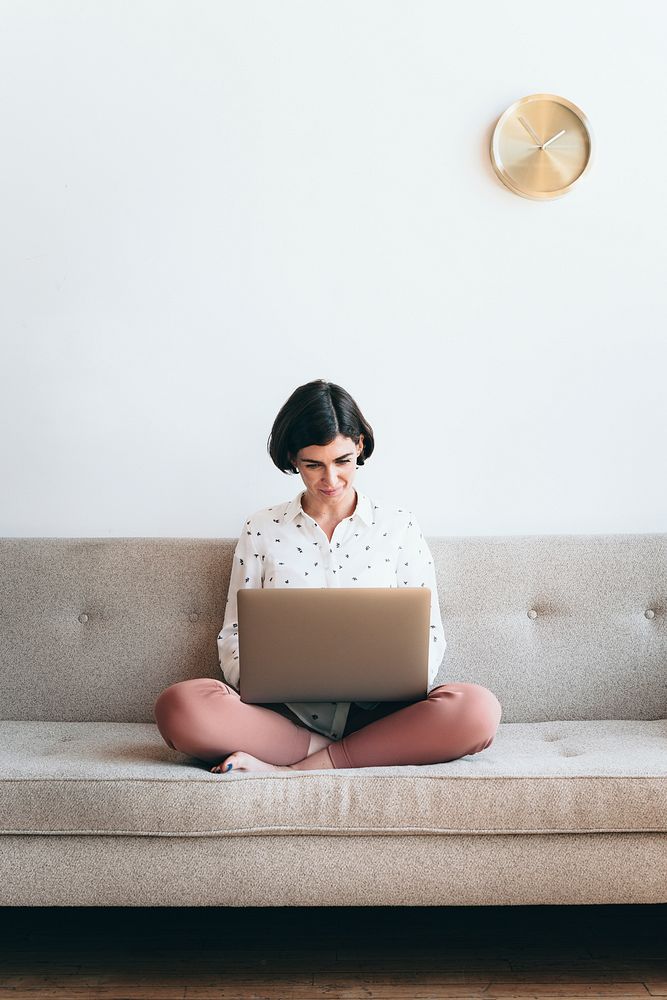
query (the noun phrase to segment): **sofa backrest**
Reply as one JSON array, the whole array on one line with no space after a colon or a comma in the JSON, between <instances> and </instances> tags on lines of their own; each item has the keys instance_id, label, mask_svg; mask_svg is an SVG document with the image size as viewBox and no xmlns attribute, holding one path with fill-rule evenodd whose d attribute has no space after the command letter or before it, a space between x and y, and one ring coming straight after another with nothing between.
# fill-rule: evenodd
<instances>
[{"instance_id":1,"label":"sofa backrest","mask_svg":"<svg viewBox=\"0 0 667 1000\"><path fill-rule=\"evenodd\" d=\"M623 535L427 537L434 559L447 648L436 684L462 680L488 686L503 704L503 722L579 719L654 719L667 717L667 534ZM153 706L160 691L176 681L197 676L222 677L218 664L216 638L222 626L235 539L137 538L0 538L0 718L18 720L97 720L154 722Z\"/></svg>"}]
</instances>

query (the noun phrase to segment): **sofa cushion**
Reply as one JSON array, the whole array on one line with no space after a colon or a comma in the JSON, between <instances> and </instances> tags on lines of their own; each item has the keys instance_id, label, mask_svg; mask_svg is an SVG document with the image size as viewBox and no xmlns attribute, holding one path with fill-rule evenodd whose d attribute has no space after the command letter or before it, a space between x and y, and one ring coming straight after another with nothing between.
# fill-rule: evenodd
<instances>
[{"instance_id":1,"label":"sofa cushion","mask_svg":"<svg viewBox=\"0 0 667 1000\"><path fill-rule=\"evenodd\" d=\"M667 716L667 534L427 537L436 571L447 649L436 683L471 682L488 687L502 703L504 723L567 719L632 719L650 721ZM0 538L0 686L3 718L21 720L154 722L154 700L171 683L203 675L221 679L215 642L223 621L236 539L140 538Z\"/></svg>"},{"instance_id":2,"label":"sofa cushion","mask_svg":"<svg viewBox=\"0 0 667 1000\"><path fill-rule=\"evenodd\" d=\"M194 836L264 834L497 834L575 832L667 831L667 719L648 721L627 720L502 723L490 749L443 764L312 771L212 774L204 762L168 749L152 723L0 721L0 833L7 834Z\"/></svg>"}]
</instances>

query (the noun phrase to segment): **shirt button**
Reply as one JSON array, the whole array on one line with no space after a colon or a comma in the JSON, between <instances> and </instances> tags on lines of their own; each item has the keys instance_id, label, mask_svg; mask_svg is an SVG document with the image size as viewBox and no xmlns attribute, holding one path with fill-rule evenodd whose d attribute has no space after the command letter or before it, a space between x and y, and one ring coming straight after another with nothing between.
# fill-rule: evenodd
<instances>
[{"instance_id":1,"label":"shirt button","mask_svg":"<svg viewBox=\"0 0 667 1000\"><path fill-rule=\"evenodd\" d=\"M536 610L532 609L530 609L527 614L529 618L533 620L537 618L538 614Z\"/></svg>"},{"instance_id":2,"label":"shirt button","mask_svg":"<svg viewBox=\"0 0 667 1000\"><path fill-rule=\"evenodd\" d=\"M83 613L78 616L79 623L84 623L84 624L88 622L89 618L88 614Z\"/></svg>"},{"instance_id":3,"label":"shirt button","mask_svg":"<svg viewBox=\"0 0 667 1000\"><path fill-rule=\"evenodd\" d=\"M646 618L648 619L652 619L655 617L655 613L653 609L647 609L644 613Z\"/></svg>"}]
</instances>

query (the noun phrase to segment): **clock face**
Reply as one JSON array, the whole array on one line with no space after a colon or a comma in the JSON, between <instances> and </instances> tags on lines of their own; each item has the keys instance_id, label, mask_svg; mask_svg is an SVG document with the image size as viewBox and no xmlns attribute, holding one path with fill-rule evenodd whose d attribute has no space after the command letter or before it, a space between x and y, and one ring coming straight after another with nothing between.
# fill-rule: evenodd
<instances>
[{"instance_id":1,"label":"clock face","mask_svg":"<svg viewBox=\"0 0 667 1000\"><path fill-rule=\"evenodd\" d=\"M592 149L592 137L590 127L584 113L571 102L552 94L535 94L515 102L498 120L491 141L491 160L498 176L512 191L525 197L541 200L559 197L567 191L584 175L590 164Z\"/></svg>"}]
</instances>

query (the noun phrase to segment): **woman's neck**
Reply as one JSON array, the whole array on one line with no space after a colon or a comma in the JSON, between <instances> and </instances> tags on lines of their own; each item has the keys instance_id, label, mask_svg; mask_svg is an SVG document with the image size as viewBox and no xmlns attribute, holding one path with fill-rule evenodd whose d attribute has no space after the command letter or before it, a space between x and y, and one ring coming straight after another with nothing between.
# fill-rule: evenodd
<instances>
[{"instance_id":1,"label":"woman's neck","mask_svg":"<svg viewBox=\"0 0 667 1000\"><path fill-rule=\"evenodd\" d=\"M311 511L309 507L303 504L307 497L307 490L301 502L301 506L305 513L319 523L324 523L333 525L352 515L356 509L358 499L358 495L353 488L353 499L346 504L347 509L339 506L330 506L318 512Z\"/></svg>"}]
</instances>

